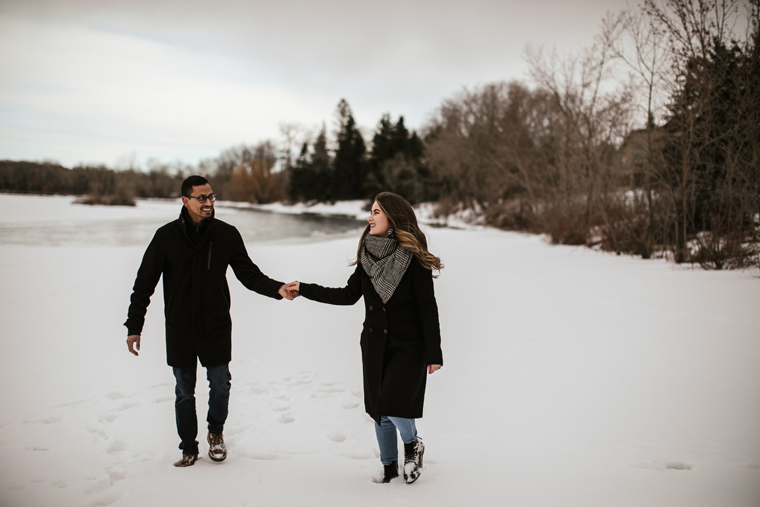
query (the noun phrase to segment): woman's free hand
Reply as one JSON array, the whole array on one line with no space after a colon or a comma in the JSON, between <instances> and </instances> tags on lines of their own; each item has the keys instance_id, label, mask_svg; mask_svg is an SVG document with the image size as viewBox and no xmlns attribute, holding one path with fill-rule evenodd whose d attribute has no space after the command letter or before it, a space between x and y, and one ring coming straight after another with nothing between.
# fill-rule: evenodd
<instances>
[{"instance_id":1,"label":"woman's free hand","mask_svg":"<svg viewBox=\"0 0 760 507\"><path fill-rule=\"evenodd\" d=\"M442 365L436 364L430 364L432 365L428 365L428 373L431 374L437 371L442 368Z\"/></svg>"},{"instance_id":2,"label":"woman's free hand","mask_svg":"<svg viewBox=\"0 0 760 507\"><path fill-rule=\"evenodd\" d=\"M286 289L290 294L293 299L299 296L300 286L300 282L296 281L295 281L288 284L287 283Z\"/></svg>"}]
</instances>

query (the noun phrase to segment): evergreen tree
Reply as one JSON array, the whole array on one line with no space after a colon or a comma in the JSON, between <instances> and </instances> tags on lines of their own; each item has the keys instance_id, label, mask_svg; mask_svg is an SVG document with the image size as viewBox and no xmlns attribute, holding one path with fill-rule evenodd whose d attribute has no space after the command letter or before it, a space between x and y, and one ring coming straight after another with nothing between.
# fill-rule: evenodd
<instances>
[{"instance_id":1,"label":"evergreen tree","mask_svg":"<svg viewBox=\"0 0 760 507\"><path fill-rule=\"evenodd\" d=\"M368 164L367 190L369 195L374 195L386 188L386 181L382 173L382 164L393 158L395 151L393 144L394 140L394 126L390 118L390 114L386 113L382 117L375 132L372 142L372 148Z\"/></svg>"},{"instance_id":2,"label":"evergreen tree","mask_svg":"<svg viewBox=\"0 0 760 507\"><path fill-rule=\"evenodd\" d=\"M400 116L398 121L393 130L393 143L394 155L399 152L405 156L408 156L408 151L409 133L404 124L404 117Z\"/></svg>"},{"instance_id":3,"label":"evergreen tree","mask_svg":"<svg viewBox=\"0 0 760 507\"><path fill-rule=\"evenodd\" d=\"M413 160L419 161L422 159L423 151L423 143L415 131L413 131L407 143L406 154Z\"/></svg>"},{"instance_id":4,"label":"evergreen tree","mask_svg":"<svg viewBox=\"0 0 760 507\"><path fill-rule=\"evenodd\" d=\"M669 166L675 169L666 175L669 184L685 196L678 213L687 217L686 235L717 227L717 217L738 214L729 207L741 205L740 200L733 196L729 199L725 189L735 190L751 179L742 174L750 164L745 164L748 154L760 146L755 136L746 133L756 131L759 103L746 100L748 96L758 97L757 79L743 79L744 68L749 62L741 47L735 42L730 47L715 39L705 58L697 57L688 62L681 87L674 93L670 107L670 116L665 128L670 135L664 153ZM746 107L753 102L755 107Z\"/></svg>"},{"instance_id":5,"label":"evergreen tree","mask_svg":"<svg viewBox=\"0 0 760 507\"><path fill-rule=\"evenodd\" d=\"M371 163L378 163L392 158L394 154L393 137L394 139L394 126L390 119L390 115L387 113L382 116L372 140L372 148L370 156Z\"/></svg>"},{"instance_id":6,"label":"evergreen tree","mask_svg":"<svg viewBox=\"0 0 760 507\"><path fill-rule=\"evenodd\" d=\"M310 151L308 143L303 143L301 151L291 170L289 194L292 200L314 201L323 202L334 200L333 189L332 161L327 148L327 142L326 129L324 124Z\"/></svg>"},{"instance_id":7,"label":"evergreen tree","mask_svg":"<svg viewBox=\"0 0 760 507\"><path fill-rule=\"evenodd\" d=\"M429 176L429 172L422 163L423 143L414 131L410 134L405 125L403 115L394 125L389 114L384 114L379 123L373 138L373 143L369 163L369 174L367 180L367 189L370 196L384 190L391 191L402 195L412 202L418 202L428 198L432 195L426 189L425 181Z\"/></svg>"},{"instance_id":8,"label":"evergreen tree","mask_svg":"<svg viewBox=\"0 0 760 507\"><path fill-rule=\"evenodd\" d=\"M330 156L327 146L327 141L326 128L323 123L322 128L314 144L314 152L312 156L311 165L313 174L313 178L311 186L310 199L322 202L332 202L340 198L335 192L335 184L336 176L333 166L334 163Z\"/></svg>"},{"instance_id":9,"label":"evergreen tree","mask_svg":"<svg viewBox=\"0 0 760 507\"><path fill-rule=\"evenodd\" d=\"M366 173L366 162L365 158L366 148L363 138L357 127L349 106L344 98L339 103L337 112L339 128L337 138L337 148L334 160L333 183L332 187L334 199L360 199L366 197L365 185Z\"/></svg>"},{"instance_id":10,"label":"evergreen tree","mask_svg":"<svg viewBox=\"0 0 760 507\"><path fill-rule=\"evenodd\" d=\"M300 153L295 162L289 169L290 174L288 194L292 201L300 201L307 200L307 194L311 185L313 178L309 157L309 150L308 143L304 141Z\"/></svg>"}]
</instances>

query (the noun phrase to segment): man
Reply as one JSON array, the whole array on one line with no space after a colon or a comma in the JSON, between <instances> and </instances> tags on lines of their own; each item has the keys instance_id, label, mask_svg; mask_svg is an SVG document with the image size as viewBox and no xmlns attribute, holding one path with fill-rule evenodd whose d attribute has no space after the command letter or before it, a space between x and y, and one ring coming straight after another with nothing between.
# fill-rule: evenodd
<instances>
[{"instance_id":1,"label":"man","mask_svg":"<svg viewBox=\"0 0 760 507\"><path fill-rule=\"evenodd\" d=\"M230 294L226 277L227 267L231 266L236 276L248 289L276 299L292 299L283 283L269 278L251 261L239 232L235 227L214 218L214 203L216 198L208 181L200 176L190 176L181 186L183 206L179 218L159 228L144 254L135 282L125 325L128 331L127 345L130 352L137 357L147 306L162 274L165 307L167 360L176 377L175 404L177 428L181 441L182 459L173 464L178 467L192 466L198 458L197 419L194 398L197 360L206 368L210 387L208 417L209 457L215 461L223 461L227 455L223 437L223 427L227 417L231 377L229 369L231 350Z\"/></svg>"}]
</instances>

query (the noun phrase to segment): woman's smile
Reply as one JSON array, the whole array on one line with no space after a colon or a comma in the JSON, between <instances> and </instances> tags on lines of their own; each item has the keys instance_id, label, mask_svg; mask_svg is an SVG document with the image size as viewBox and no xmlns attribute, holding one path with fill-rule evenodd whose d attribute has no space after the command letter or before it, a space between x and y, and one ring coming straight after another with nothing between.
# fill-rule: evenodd
<instances>
[{"instance_id":1,"label":"woman's smile","mask_svg":"<svg viewBox=\"0 0 760 507\"><path fill-rule=\"evenodd\" d=\"M367 218L370 227L369 234L375 236L383 236L387 235L389 228L389 222L387 217L380 207L376 200L372 206L368 220Z\"/></svg>"}]
</instances>

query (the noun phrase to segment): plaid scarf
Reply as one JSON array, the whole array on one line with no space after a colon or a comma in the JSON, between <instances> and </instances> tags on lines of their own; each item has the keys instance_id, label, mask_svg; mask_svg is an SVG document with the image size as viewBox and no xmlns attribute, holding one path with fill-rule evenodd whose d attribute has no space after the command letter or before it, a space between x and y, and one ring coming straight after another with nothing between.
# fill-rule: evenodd
<instances>
[{"instance_id":1,"label":"plaid scarf","mask_svg":"<svg viewBox=\"0 0 760 507\"><path fill-rule=\"evenodd\" d=\"M361 256L361 262L362 266L370 278L373 286L385 305L391 298L412 260L412 254L398 244L397 240L391 237L380 238L375 236L367 235L364 240Z\"/></svg>"}]
</instances>

